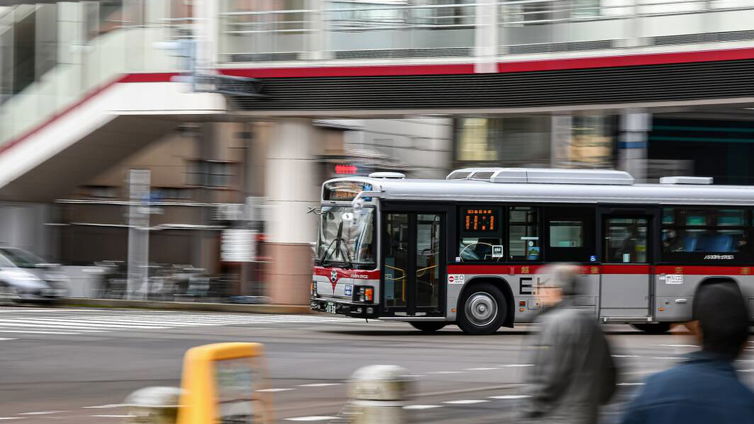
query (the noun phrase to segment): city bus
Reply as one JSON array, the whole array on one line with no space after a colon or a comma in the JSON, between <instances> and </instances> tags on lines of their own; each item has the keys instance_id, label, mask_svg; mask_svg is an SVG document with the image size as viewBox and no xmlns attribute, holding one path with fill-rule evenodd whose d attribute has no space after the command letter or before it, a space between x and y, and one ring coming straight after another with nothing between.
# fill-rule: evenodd
<instances>
[{"instance_id":1,"label":"city bus","mask_svg":"<svg viewBox=\"0 0 754 424\"><path fill-rule=\"evenodd\" d=\"M754 252L752 248L754 186L714 186L710 177L665 177L655 184L637 184L627 172L612 170L498 168L469 168L452 171L445 179L407 179L400 173L375 173L367 177L334 178L322 184L320 222L310 301L313 310L353 317L404 321L421 331L431 332L453 323L469 334L488 334L517 323L532 322L541 310L535 295L539 269L548 264L566 262L581 265L583 291L576 300L604 323L627 323L649 333L665 333L673 323L689 320L695 287L706 278L733 278L740 286L750 305L754 306Z\"/></svg>"}]
</instances>

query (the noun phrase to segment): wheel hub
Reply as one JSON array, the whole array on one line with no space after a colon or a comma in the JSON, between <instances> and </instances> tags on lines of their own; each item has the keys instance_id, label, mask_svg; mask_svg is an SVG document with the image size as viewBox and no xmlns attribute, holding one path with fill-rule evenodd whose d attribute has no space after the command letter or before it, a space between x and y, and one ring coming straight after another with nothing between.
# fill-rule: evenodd
<instances>
[{"instance_id":1,"label":"wheel hub","mask_svg":"<svg viewBox=\"0 0 754 424\"><path fill-rule=\"evenodd\" d=\"M488 325L496 319L498 314L498 306L496 301L492 296L487 293L476 293L470 296L466 304L466 315L473 324L480 327Z\"/></svg>"}]
</instances>

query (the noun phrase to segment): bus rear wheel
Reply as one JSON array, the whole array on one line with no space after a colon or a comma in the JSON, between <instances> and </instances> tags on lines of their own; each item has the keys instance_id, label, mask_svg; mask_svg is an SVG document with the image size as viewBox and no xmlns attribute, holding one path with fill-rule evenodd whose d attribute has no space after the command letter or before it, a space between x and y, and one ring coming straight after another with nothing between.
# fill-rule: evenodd
<instances>
[{"instance_id":1,"label":"bus rear wheel","mask_svg":"<svg viewBox=\"0 0 754 424\"><path fill-rule=\"evenodd\" d=\"M430 321L424 321L420 322L409 322L414 328L423 332L428 333L435 332L445 327L447 324L446 322Z\"/></svg>"},{"instance_id":2,"label":"bus rear wheel","mask_svg":"<svg viewBox=\"0 0 754 424\"><path fill-rule=\"evenodd\" d=\"M505 297L499 288L489 283L480 283L472 286L465 291L461 298L459 303L458 324L462 331L468 334L474 334L479 335L495 333L501 326L506 316L507 310Z\"/></svg>"},{"instance_id":3,"label":"bus rear wheel","mask_svg":"<svg viewBox=\"0 0 754 424\"><path fill-rule=\"evenodd\" d=\"M632 324L633 327L648 334L664 334L670 331L671 323L663 322L662 323L648 324Z\"/></svg>"}]
</instances>

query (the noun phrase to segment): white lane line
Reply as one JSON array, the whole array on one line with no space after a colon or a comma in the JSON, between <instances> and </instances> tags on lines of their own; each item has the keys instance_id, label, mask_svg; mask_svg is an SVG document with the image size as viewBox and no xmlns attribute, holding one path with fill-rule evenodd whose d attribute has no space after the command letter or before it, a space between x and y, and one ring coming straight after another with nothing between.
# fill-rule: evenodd
<instances>
[{"instance_id":1,"label":"white lane line","mask_svg":"<svg viewBox=\"0 0 754 424\"><path fill-rule=\"evenodd\" d=\"M46 411L28 412L19 413L18 415L48 415L66 412L68 412L64 410L54 410L50 411Z\"/></svg>"},{"instance_id":2,"label":"white lane line","mask_svg":"<svg viewBox=\"0 0 754 424\"><path fill-rule=\"evenodd\" d=\"M100 409L117 408L125 406L125 404L106 404L102 405L90 406L81 407L84 409Z\"/></svg>"},{"instance_id":3,"label":"white lane line","mask_svg":"<svg viewBox=\"0 0 754 424\"><path fill-rule=\"evenodd\" d=\"M619 383L616 385L621 386L642 386L646 384L642 382L622 382L624 383Z\"/></svg>"},{"instance_id":4,"label":"white lane line","mask_svg":"<svg viewBox=\"0 0 754 424\"><path fill-rule=\"evenodd\" d=\"M292 388L269 388L267 389L261 389L256 391L261 392L280 392L296 390Z\"/></svg>"},{"instance_id":5,"label":"white lane line","mask_svg":"<svg viewBox=\"0 0 754 424\"><path fill-rule=\"evenodd\" d=\"M42 319L24 320L16 320L0 319L0 326L13 327L48 327L83 328L97 328L101 329L108 328L127 328L150 329L165 329L170 327L159 326L143 325L115 324L92 324L63 320L46 320ZM34 322L34 324L29 324L29 322Z\"/></svg>"},{"instance_id":6,"label":"white lane line","mask_svg":"<svg viewBox=\"0 0 754 424\"><path fill-rule=\"evenodd\" d=\"M26 417L0 417L0 421L13 420L20 420L28 418Z\"/></svg>"},{"instance_id":7,"label":"white lane line","mask_svg":"<svg viewBox=\"0 0 754 424\"><path fill-rule=\"evenodd\" d=\"M522 399L530 397L529 395L500 395L498 396L491 396L488 398L492 399L505 400L518 399Z\"/></svg>"},{"instance_id":8,"label":"white lane line","mask_svg":"<svg viewBox=\"0 0 754 424\"><path fill-rule=\"evenodd\" d=\"M8 341L17 340L17 338L0 338L0 341Z\"/></svg>"},{"instance_id":9,"label":"white lane line","mask_svg":"<svg viewBox=\"0 0 754 424\"><path fill-rule=\"evenodd\" d=\"M438 408L444 407L441 405L426 405L418 404L416 405L408 405L403 407L403 409L410 410L422 410Z\"/></svg>"},{"instance_id":10,"label":"white lane line","mask_svg":"<svg viewBox=\"0 0 754 424\"><path fill-rule=\"evenodd\" d=\"M612 355L612 357L617 358L639 358L639 355L628 355L614 354L616 355Z\"/></svg>"},{"instance_id":11,"label":"white lane line","mask_svg":"<svg viewBox=\"0 0 754 424\"><path fill-rule=\"evenodd\" d=\"M651 359L668 360L678 360L683 359L683 357L677 356L652 356Z\"/></svg>"},{"instance_id":12,"label":"white lane line","mask_svg":"<svg viewBox=\"0 0 754 424\"><path fill-rule=\"evenodd\" d=\"M91 415L92 417L105 418L131 418L135 416L131 414L103 414L101 415Z\"/></svg>"},{"instance_id":13,"label":"white lane line","mask_svg":"<svg viewBox=\"0 0 754 424\"><path fill-rule=\"evenodd\" d=\"M464 370L469 371L487 371L500 369L496 367L477 367L475 368L468 368Z\"/></svg>"},{"instance_id":14,"label":"white lane line","mask_svg":"<svg viewBox=\"0 0 754 424\"><path fill-rule=\"evenodd\" d=\"M458 400L448 401L442 402L446 404L459 405L463 405L476 404L489 402L488 400L476 399L466 399L462 400Z\"/></svg>"},{"instance_id":15,"label":"white lane line","mask_svg":"<svg viewBox=\"0 0 754 424\"><path fill-rule=\"evenodd\" d=\"M337 418L338 417L330 416L305 416L303 417L286 418L285 420L287 421L302 422L308 422L327 421L332 420Z\"/></svg>"},{"instance_id":16,"label":"white lane line","mask_svg":"<svg viewBox=\"0 0 754 424\"><path fill-rule=\"evenodd\" d=\"M420 378L425 376L421 374L407 374L403 376L405 377L412 378Z\"/></svg>"},{"instance_id":17,"label":"white lane line","mask_svg":"<svg viewBox=\"0 0 754 424\"><path fill-rule=\"evenodd\" d=\"M684 348L697 348L701 347L699 345L691 344L660 344L659 346L665 347Z\"/></svg>"},{"instance_id":18,"label":"white lane line","mask_svg":"<svg viewBox=\"0 0 754 424\"><path fill-rule=\"evenodd\" d=\"M529 367L534 366L534 364L502 364L501 367Z\"/></svg>"},{"instance_id":19,"label":"white lane line","mask_svg":"<svg viewBox=\"0 0 754 424\"><path fill-rule=\"evenodd\" d=\"M448 374L456 374L463 373L460 371L432 371L427 373L428 374L437 374L441 375Z\"/></svg>"},{"instance_id":20,"label":"white lane line","mask_svg":"<svg viewBox=\"0 0 754 424\"><path fill-rule=\"evenodd\" d=\"M40 331L32 330L28 331L24 330L6 330L0 328L0 333L11 333L34 334L42 334L65 335L78 335L88 333L94 333L94 331L82 332L73 332L51 331Z\"/></svg>"},{"instance_id":21,"label":"white lane line","mask_svg":"<svg viewBox=\"0 0 754 424\"><path fill-rule=\"evenodd\" d=\"M341 385L343 383L309 383L311 384L306 384L298 385L298 387L324 387Z\"/></svg>"}]
</instances>

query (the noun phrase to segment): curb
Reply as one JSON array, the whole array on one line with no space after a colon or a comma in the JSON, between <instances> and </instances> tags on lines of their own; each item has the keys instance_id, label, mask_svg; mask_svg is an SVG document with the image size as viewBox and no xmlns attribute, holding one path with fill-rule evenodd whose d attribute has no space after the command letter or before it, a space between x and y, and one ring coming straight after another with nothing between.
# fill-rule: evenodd
<instances>
[{"instance_id":1,"label":"curb","mask_svg":"<svg viewBox=\"0 0 754 424\"><path fill-rule=\"evenodd\" d=\"M191 302L142 301L138 300L103 299L69 298L59 302L58 306L74 307L130 308L173 310L206 311L234 312L264 314L310 314L311 311L308 305L281 305L259 304L234 304Z\"/></svg>"}]
</instances>

